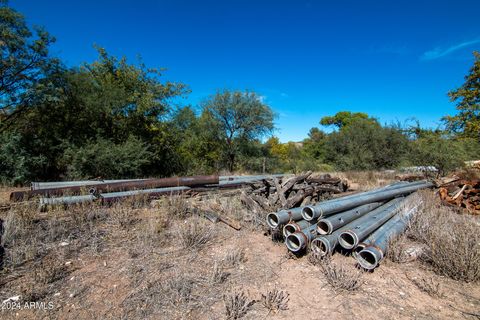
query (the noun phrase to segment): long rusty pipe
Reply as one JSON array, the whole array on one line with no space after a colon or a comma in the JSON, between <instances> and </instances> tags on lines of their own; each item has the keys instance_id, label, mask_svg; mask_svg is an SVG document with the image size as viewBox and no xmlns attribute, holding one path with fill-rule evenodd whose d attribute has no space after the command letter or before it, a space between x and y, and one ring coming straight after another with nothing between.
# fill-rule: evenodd
<instances>
[{"instance_id":1,"label":"long rusty pipe","mask_svg":"<svg viewBox=\"0 0 480 320\"><path fill-rule=\"evenodd\" d=\"M10 194L10 201L21 201L30 199L38 195L49 196L68 194L72 195L81 193L82 189L95 194L106 192L114 192L127 190L171 187L184 186L197 186L217 184L219 183L219 176L215 175L211 175L209 176L172 177L170 178L152 179L136 181L120 182L106 183L78 186L71 186L56 188L52 188L36 190L22 191L15 191Z\"/></svg>"}]
</instances>

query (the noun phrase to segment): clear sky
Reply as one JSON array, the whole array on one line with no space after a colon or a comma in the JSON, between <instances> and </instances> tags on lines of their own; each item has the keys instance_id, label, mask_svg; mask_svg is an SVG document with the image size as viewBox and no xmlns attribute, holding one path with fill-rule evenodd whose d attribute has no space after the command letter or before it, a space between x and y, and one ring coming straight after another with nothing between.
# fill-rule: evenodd
<instances>
[{"instance_id":1,"label":"clear sky","mask_svg":"<svg viewBox=\"0 0 480 320\"><path fill-rule=\"evenodd\" d=\"M311 127L318 126L320 118L343 110L362 111L376 117L383 123L398 121L402 123L413 117L419 120L422 126L436 128L442 116L455 113L455 108L446 95L448 91L460 85L473 62L472 50L480 50L480 0L384 1L297 1L225 0L221 1L71 0L11 0L10 4L25 15L29 23L42 25L58 39L52 51L70 66L93 61L97 56L92 44L98 44L114 55L126 56L133 62L139 53L148 67L166 67L165 79L187 83L193 92L183 102L195 105L219 89L249 89L258 92L278 114L276 135L283 141L304 139Z\"/></svg>"}]
</instances>

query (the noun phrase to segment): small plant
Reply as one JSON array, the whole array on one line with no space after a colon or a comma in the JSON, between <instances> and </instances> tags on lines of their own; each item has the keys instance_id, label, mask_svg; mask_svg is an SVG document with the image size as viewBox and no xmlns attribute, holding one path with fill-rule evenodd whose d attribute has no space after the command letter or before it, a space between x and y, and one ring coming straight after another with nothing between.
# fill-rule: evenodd
<instances>
[{"instance_id":1,"label":"small plant","mask_svg":"<svg viewBox=\"0 0 480 320\"><path fill-rule=\"evenodd\" d=\"M262 305L270 312L276 313L281 310L288 310L289 294L285 291L280 290L276 289L268 291L266 295L262 294L261 301Z\"/></svg>"},{"instance_id":2,"label":"small plant","mask_svg":"<svg viewBox=\"0 0 480 320\"><path fill-rule=\"evenodd\" d=\"M437 297L439 298L443 297L443 293L440 286L440 283L435 281L433 278L425 278L415 279L415 278L410 280L421 290L433 297Z\"/></svg>"},{"instance_id":3,"label":"small plant","mask_svg":"<svg viewBox=\"0 0 480 320\"><path fill-rule=\"evenodd\" d=\"M178 238L179 242L183 248L193 250L198 250L200 249L211 241L212 241L215 236L213 228L204 224L204 222L196 218L187 220L181 225L177 226L175 233Z\"/></svg>"},{"instance_id":4,"label":"small plant","mask_svg":"<svg viewBox=\"0 0 480 320\"><path fill-rule=\"evenodd\" d=\"M225 308L225 313L228 320L232 320L239 319L246 315L246 313L250 310L252 306L256 301L254 300L250 300L247 296L243 291L233 291L223 296Z\"/></svg>"},{"instance_id":5,"label":"small plant","mask_svg":"<svg viewBox=\"0 0 480 320\"><path fill-rule=\"evenodd\" d=\"M237 266L241 263L246 261L245 252L243 248L235 248L227 253L223 260L223 261L226 266L233 267Z\"/></svg>"},{"instance_id":6,"label":"small plant","mask_svg":"<svg viewBox=\"0 0 480 320\"><path fill-rule=\"evenodd\" d=\"M348 269L342 264L339 265L332 262L330 258L324 258L319 265L323 272L328 284L332 286L334 289L342 291L355 291L359 289L364 283L362 279L363 275L361 271L356 269Z\"/></svg>"},{"instance_id":7,"label":"small plant","mask_svg":"<svg viewBox=\"0 0 480 320\"><path fill-rule=\"evenodd\" d=\"M313 251L308 255L308 260L312 265L317 266L321 264L324 259L329 259L329 257L322 256L318 253Z\"/></svg>"},{"instance_id":8,"label":"small plant","mask_svg":"<svg viewBox=\"0 0 480 320\"><path fill-rule=\"evenodd\" d=\"M223 283L224 282L225 282L230 274L222 269L222 267L219 267L218 263L215 261L211 274L208 280L209 280L210 283L214 285Z\"/></svg>"}]
</instances>

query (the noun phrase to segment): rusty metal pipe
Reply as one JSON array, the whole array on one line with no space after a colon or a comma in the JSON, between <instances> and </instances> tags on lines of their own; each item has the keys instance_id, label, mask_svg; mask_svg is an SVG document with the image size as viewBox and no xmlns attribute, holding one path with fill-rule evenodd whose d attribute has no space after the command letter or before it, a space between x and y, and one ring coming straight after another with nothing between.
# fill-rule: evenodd
<instances>
[{"instance_id":1,"label":"rusty metal pipe","mask_svg":"<svg viewBox=\"0 0 480 320\"><path fill-rule=\"evenodd\" d=\"M155 179L132 181L94 184L90 185L75 186L25 191L18 191L10 193L10 201L20 201L30 199L38 195L49 196L68 194L77 194L84 190L95 190L95 193L112 192L136 189L145 189L169 187L184 186L197 186L219 184L219 177L215 175L209 176L174 177L169 178Z\"/></svg>"}]
</instances>

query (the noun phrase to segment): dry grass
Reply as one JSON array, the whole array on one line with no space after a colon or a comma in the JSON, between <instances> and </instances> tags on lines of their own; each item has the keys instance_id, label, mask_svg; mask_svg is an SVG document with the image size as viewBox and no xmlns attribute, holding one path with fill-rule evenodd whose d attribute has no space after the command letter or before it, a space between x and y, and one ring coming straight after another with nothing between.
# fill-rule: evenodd
<instances>
[{"instance_id":1,"label":"dry grass","mask_svg":"<svg viewBox=\"0 0 480 320\"><path fill-rule=\"evenodd\" d=\"M398 263L403 263L408 262L412 258L408 255L407 248L408 250L411 246L405 233L398 236L391 239L390 240L388 245L387 258L392 261Z\"/></svg>"},{"instance_id":2,"label":"dry grass","mask_svg":"<svg viewBox=\"0 0 480 320\"><path fill-rule=\"evenodd\" d=\"M165 279L158 279L150 282L145 286L128 297L124 300L125 314L126 318L134 317L139 318L155 315L165 317L165 313L168 314L167 318L184 318L198 306L198 297L192 293L197 286L197 282L191 277L180 272L172 275Z\"/></svg>"},{"instance_id":3,"label":"dry grass","mask_svg":"<svg viewBox=\"0 0 480 320\"><path fill-rule=\"evenodd\" d=\"M468 282L480 280L480 221L478 217L467 215L459 215L453 212L448 208L440 205L431 193L422 192L423 206L419 213L415 217L412 222L409 234L412 238L424 244L426 248L425 253L421 256L422 260L430 264L436 273L450 277L454 279Z\"/></svg>"},{"instance_id":4,"label":"dry grass","mask_svg":"<svg viewBox=\"0 0 480 320\"><path fill-rule=\"evenodd\" d=\"M212 285L218 285L224 283L227 279L229 277L230 273L224 271L222 267L215 261L210 275L208 279L208 283Z\"/></svg>"},{"instance_id":5,"label":"dry grass","mask_svg":"<svg viewBox=\"0 0 480 320\"><path fill-rule=\"evenodd\" d=\"M276 313L282 310L288 310L289 295L286 291L275 289L269 290L266 294L262 294L261 301L262 305L271 313Z\"/></svg>"},{"instance_id":6,"label":"dry grass","mask_svg":"<svg viewBox=\"0 0 480 320\"><path fill-rule=\"evenodd\" d=\"M232 320L239 319L246 315L256 301L251 299L242 291L234 290L224 295L223 298L224 302L226 319Z\"/></svg>"},{"instance_id":7,"label":"dry grass","mask_svg":"<svg viewBox=\"0 0 480 320\"><path fill-rule=\"evenodd\" d=\"M429 277L422 277L418 279L414 278L410 279L420 290L435 298L441 298L444 296L440 283L434 280L433 278Z\"/></svg>"},{"instance_id":8,"label":"dry grass","mask_svg":"<svg viewBox=\"0 0 480 320\"><path fill-rule=\"evenodd\" d=\"M244 262L246 262L246 258L244 249L242 248L235 248L233 249L228 251L228 252L222 260L223 264L227 267L235 267Z\"/></svg>"},{"instance_id":9,"label":"dry grass","mask_svg":"<svg viewBox=\"0 0 480 320\"><path fill-rule=\"evenodd\" d=\"M319 264L323 274L328 284L336 290L349 292L358 290L364 283L363 278L363 272L357 269L352 268L351 266L349 267L344 264L340 263L338 264L333 262L328 258L323 258Z\"/></svg>"},{"instance_id":10,"label":"dry grass","mask_svg":"<svg viewBox=\"0 0 480 320\"><path fill-rule=\"evenodd\" d=\"M182 248L192 250L199 250L210 242L215 238L215 230L211 225L207 225L201 218L193 217L177 225L173 232L176 237L178 242Z\"/></svg>"}]
</instances>

